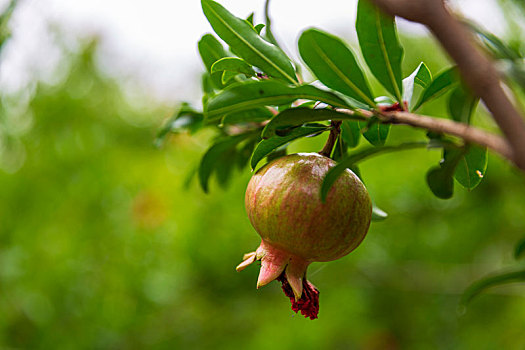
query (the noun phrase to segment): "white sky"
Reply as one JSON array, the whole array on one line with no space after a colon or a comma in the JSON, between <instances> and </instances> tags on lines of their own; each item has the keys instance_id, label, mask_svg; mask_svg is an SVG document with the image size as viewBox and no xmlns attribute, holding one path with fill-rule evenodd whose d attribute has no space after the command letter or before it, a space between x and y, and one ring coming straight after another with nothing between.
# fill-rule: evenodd
<instances>
[{"instance_id":1,"label":"white sky","mask_svg":"<svg viewBox=\"0 0 525 350\"><path fill-rule=\"evenodd\" d=\"M169 102L198 99L198 88L196 84L202 67L196 47L200 36L212 30L202 13L200 0L20 0L20 5L13 20L13 40L6 48L0 69L0 86L5 89L14 90L24 87L35 74L51 80L56 71L56 65L60 57L49 36L49 23L58 24L68 36L64 39L74 48L76 36L98 35L102 40L99 61L104 70L119 77L126 77L138 81L144 90L162 100ZM271 5L274 32L280 41L294 54L297 39L301 31L310 26L318 27L335 34L350 38L354 36L355 11L357 0L272 0ZM494 0L458 0L461 11L490 29L498 31L502 20L495 9ZM221 4L241 18L255 11L257 22L262 22L264 0L218 0ZM417 26L400 23L401 30L422 30ZM5 5L8 0L0 0L0 5Z\"/></svg>"}]
</instances>

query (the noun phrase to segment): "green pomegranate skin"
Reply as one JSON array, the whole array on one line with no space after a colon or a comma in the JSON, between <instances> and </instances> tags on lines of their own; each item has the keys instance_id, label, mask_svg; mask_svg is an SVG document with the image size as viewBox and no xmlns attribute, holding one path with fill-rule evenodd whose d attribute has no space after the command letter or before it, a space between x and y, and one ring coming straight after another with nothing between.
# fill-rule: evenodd
<instances>
[{"instance_id":1,"label":"green pomegranate skin","mask_svg":"<svg viewBox=\"0 0 525 350\"><path fill-rule=\"evenodd\" d=\"M284 250L309 262L317 261L321 262L336 260L348 254L360 244L366 235L371 221L372 205L366 188L357 176L348 169L339 177L332 187L324 204L320 198L320 188L325 175L336 163L331 159L315 153L300 153L285 156L272 161L257 171L249 182L245 198L246 211L253 226L267 244Z\"/></svg>"}]
</instances>

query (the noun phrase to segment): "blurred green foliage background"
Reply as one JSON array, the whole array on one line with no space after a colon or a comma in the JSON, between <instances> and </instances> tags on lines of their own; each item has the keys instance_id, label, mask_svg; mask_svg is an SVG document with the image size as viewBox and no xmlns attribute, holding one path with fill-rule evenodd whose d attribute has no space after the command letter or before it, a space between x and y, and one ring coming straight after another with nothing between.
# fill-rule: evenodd
<instances>
[{"instance_id":1,"label":"blurred green foliage background","mask_svg":"<svg viewBox=\"0 0 525 350\"><path fill-rule=\"evenodd\" d=\"M243 348L306 349L525 349L525 285L497 287L476 298L466 311L457 309L460 295L469 284L491 272L519 266L512 256L513 247L525 234L525 178L505 162L492 156L485 181L470 194L456 185L455 198L445 201L434 198L426 186L423 174L440 160L440 152L421 150L383 156L363 163L361 170L372 197L379 206L391 215L385 222L373 223L364 243L354 253L336 262L312 264L308 277L321 291L320 319L311 321L294 314L276 282L256 291L257 268L251 267L241 273L234 272L244 253L255 249L260 241L244 213L244 190L251 173L248 168L236 173L228 190L213 184L211 194L205 195L193 180L187 189L184 185L206 147L210 134L173 135L162 150L152 146L157 129L174 108L147 100L132 104L124 97L119 83L101 74L94 63L95 42L64 58L65 78L54 84L38 83L35 91L17 96L2 96L0 121L0 349L239 349ZM436 72L445 66L445 59L428 39L404 38L407 54L405 73L412 71L422 59ZM319 151L327 135L292 144L291 151ZM424 132L398 126L391 131L399 137L424 138ZM475 122L492 129L490 119L480 111ZM435 113L445 109L438 101L425 107Z\"/></svg>"}]
</instances>

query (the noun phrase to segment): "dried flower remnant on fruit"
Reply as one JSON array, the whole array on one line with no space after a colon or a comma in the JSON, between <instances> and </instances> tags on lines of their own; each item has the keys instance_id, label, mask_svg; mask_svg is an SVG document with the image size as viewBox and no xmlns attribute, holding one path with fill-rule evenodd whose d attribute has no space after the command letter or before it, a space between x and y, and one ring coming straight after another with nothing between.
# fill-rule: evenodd
<instances>
[{"instance_id":1,"label":"dried flower remnant on fruit","mask_svg":"<svg viewBox=\"0 0 525 350\"><path fill-rule=\"evenodd\" d=\"M319 290L311 283L307 280L303 278L303 292L300 299L297 300L292 289L285 276L282 273L277 279L282 285L282 289L286 296L290 298L290 301L292 305L292 310L297 313L299 310L303 316L312 320L318 318L319 306Z\"/></svg>"},{"instance_id":2,"label":"dried flower remnant on fruit","mask_svg":"<svg viewBox=\"0 0 525 350\"><path fill-rule=\"evenodd\" d=\"M315 153L293 154L276 159L261 168L251 179L246 192L245 203L248 216L253 226L263 240L256 251L245 255L242 263L236 267L239 272L255 261L261 261L261 267L257 283L257 288L265 285L276 279L280 281L284 292L291 300L292 310L312 319L317 318L319 307L319 292L315 286L305 278L308 265L314 261L324 262L339 259L354 250L364 239L370 224L372 208L371 202L365 187L356 175L348 169L332 187L324 203L320 198L320 188L325 175L336 163L331 159Z\"/></svg>"}]
</instances>

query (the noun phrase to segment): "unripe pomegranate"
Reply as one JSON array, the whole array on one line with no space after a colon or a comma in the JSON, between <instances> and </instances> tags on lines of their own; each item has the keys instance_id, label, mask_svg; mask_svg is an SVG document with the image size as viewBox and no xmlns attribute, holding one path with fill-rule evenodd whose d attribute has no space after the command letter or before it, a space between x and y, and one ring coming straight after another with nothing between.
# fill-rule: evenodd
<instances>
[{"instance_id":1,"label":"unripe pomegranate","mask_svg":"<svg viewBox=\"0 0 525 350\"><path fill-rule=\"evenodd\" d=\"M364 239L370 224L372 208L371 201L365 186L353 172L347 169L333 185L324 203L320 200L320 190L322 182L328 170L336 164L333 160L315 153L287 155L270 162L255 173L248 185L245 198L246 209L251 223L263 240L255 252L245 254L243 262L237 266L238 272L258 259L262 262L257 284L257 288L277 279L281 282L283 290L291 301L293 310L313 319L317 318L319 307L318 297L319 291L306 278L306 271L309 264L315 261L324 262L339 259L354 250Z\"/></svg>"}]
</instances>

